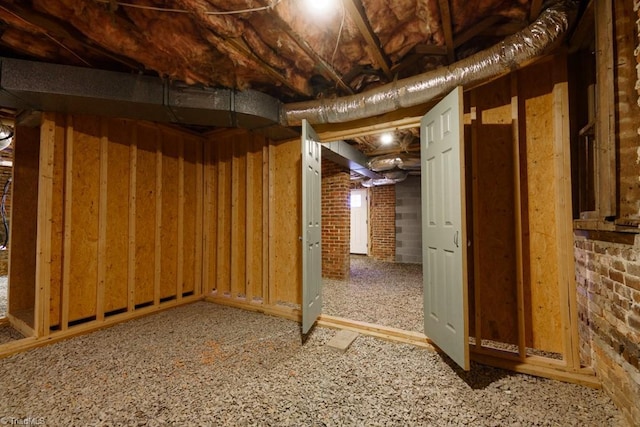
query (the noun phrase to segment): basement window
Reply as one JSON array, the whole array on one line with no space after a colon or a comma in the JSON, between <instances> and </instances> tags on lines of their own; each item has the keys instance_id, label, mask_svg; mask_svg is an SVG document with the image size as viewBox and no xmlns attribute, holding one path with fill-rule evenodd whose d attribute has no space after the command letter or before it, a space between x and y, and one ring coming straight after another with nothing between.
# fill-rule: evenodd
<instances>
[{"instance_id":1,"label":"basement window","mask_svg":"<svg viewBox=\"0 0 640 427\"><path fill-rule=\"evenodd\" d=\"M614 10L610 1L595 1L588 4L570 42L569 70L572 160L572 193L574 228L587 229L615 228L614 220L618 214L618 180L616 174L616 117L615 92L616 88L615 63L615 53L613 20Z\"/></svg>"}]
</instances>

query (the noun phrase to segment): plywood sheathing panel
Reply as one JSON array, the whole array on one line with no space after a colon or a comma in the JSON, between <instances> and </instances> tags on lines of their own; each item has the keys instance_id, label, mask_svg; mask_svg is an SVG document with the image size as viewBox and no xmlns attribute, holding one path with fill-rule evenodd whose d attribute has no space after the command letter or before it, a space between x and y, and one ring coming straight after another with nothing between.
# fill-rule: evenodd
<instances>
[{"instance_id":1,"label":"plywood sheathing panel","mask_svg":"<svg viewBox=\"0 0 640 427\"><path fill-rule=\"evenodd\" d=\"M137 161L136 178L135 253L135 263L136 261L134 300L136 306L154 301L155 259L156 197L156 149L158 134L157 130L149 126L143 125L137 125L137 148L136 157Z\"/></svg>"},{"instance_id":2,"label":"plywood sheathing panel","mask_svg":"<svg viewBox=\"0 0 640 427\"><path fill-rule=\"evenodd\" d=\"M197 241L202 235L197 225L202 214L198 208L198 200L200 188L198 184L198 171L200 167L198 164L198 152L202 149L202 145L198 139L192 138L184 138L183 143L183 221L182 233L183 235L182 268L182 279L181 287L183 293L195 292L196 284L201 275L196 266L196 258L202 258L197 253L198 246Z\"/></svg>"},{"instance_id":3,"label":"plywood sheathing panel","mask_svg":"<svg viewBox=\"0 0 640 427\"><path fill-rule=\"evenodd\" d=\"M518 344L517 303L515 261L514 191L513 170L513 138L511 102L510 79L508 76L474 90L474 98L476 118L472 125L474 129L473 147L474 219L473 227L475 247L474 274L475 294L479 301L481 324L481 338L513 344Z\"/></svg>"},{"instance_id":4,"label":"plywood sheathing panel","mask_svg":"<svg viewBox=\"0 0 640 427\"><path fill-rule=\"evenodd\" d=\"M63 245L64 223L63 219L64 207L64 187L65 171L64 167L65 161L65 150L66 136L65 117L60 114L56 114L55 119L54 165L53 174L52 197L52 210L51 215L52 227L51 260L50 291L50 327L59 326L61 319L60 306L62 297L61 292L63 268L62 258L63 254Z\"/></svg>"},{"instance_id":5,"label":"plywood sheathing panel","mask_svg":"<svg viewBox=\"0 0 640 427\"><path fill-rule=\"evenodd\" d=\"M246 252L246 207L247 203L246 199L247 191L246 185L247 177L247 171L246 167L248 154L248 141L252 137L248 133L246 137L236 138L231 143L232 156L231 163L231 267L231 280L230 291L232 296L242 298L246 297L246 271L247 267Z\"/></svg>"},{"instance_id":6,"label":"plywood sheathing panel","mask_svg":"<svg viewBox=\"0 0 640 427\"><path fill-rule=\"evenodd\" d=\"M273 192L272 198L273 208L273 217L270 217L270 231L272 235L270 239L270 268L274 270L270 286L270 292L274 303L282 302L301 304L302 253L299 238L301 231L301 220L300 201L302 196L301 179L301 151L299 139L272 146L272 156L270 162Z\"/></svg>"},{"instance_id":7,"label":"plywood sheathing panel","mask_svg":"<svg viewBox=\"0 0 640 427\"><path fill-rule=\"evenodd\" d=\"M220 297L224 295L231 296L231 290L230 275L231 267L231 190L232 156L232 147L227 140L223 140L216 143L218 168L217 169L218 174L217 185L217 228L216 232L217 242L216 257L217 255L216 268L216 284L214 287Z\"/></svg>"},{"instance_id":8,"label":"plywood sheathing panel","mask_svg":"<svg viewBox=\"0 0 640 427\"><path fill-rule=\"evenodd\" d=\"M22 143L18 143L16 175L18 194L13 205L17 219L11 223L21 231L14 231L13 271L11 279L13 296L9 316L15 327L25 334L47 339L90 330L114 323L115 319L124 320L201 298L201 237L203 198L202 137L182 131L148 123L88 116L43 113L40 127L20 129ZM169 262L164 264L163 254L170 256Z\"/></svg>"},{"instance_id":9,"label":"plywood sheathing panel","mask_svg":"<svg viewBox=\"0 0 640 427\"><path fill-rule=\"evenodd\" d=\"M205 198L204 202L205 254L203 263L208 288L213 290L210 299L221 303L253 309L291 313L291 309L300 303L301 256L299 244L300 152L299 141L291 141L278 145L272 144L262 136L240 129L214 131L207 135L208 141L204 147L205 165Z\"/></svg>"},{"instance_id":10,"label":"plywood sheathing panel","mask_svg":"<svg viewBox=\"0 0 640 427\"><path fill-rule=\"evenodd\" d=\"M71 196L71 216L73 223L70 229L69 241L69 314L68 321L72 322L96 316L97 287L98 279L98 220L100 189L100 144L101 126L100 119L95 117L77 116L73 122L73 154L71 158L71 163L65 166L71 170L67 177L73 179L73 188Z\"/></svg>"},{"instance_id":11,"label":"plywood sheathing panel","mask_svg":"<svg viewBox=\"0 0 640 427\"><path fill-rule=\"evenodd\" d=\"M526 144L526 179L529 256L527 260L529 277L525 284L525 316L528 328L527 346L546 351L563 353L562 326L560 304L556 213L557 179L555 172L554 130L553 61L546 61L518 71L519 94L524 100L524 116L520 121L520 125L525 127Z\"/></svg>"},{"instance_id":12,"label":"plywood sheathing panel","mask_svg":"<svg viewBox=\"0 0 640 427\"><path fill-rule=\"evenodd\" d=\"M203 260L203 281L204 293L207 294L216 289L217 253L217 184L218 178L217 147L211 142L207 141L204 145L204 201L203 224L204 231Z\"/></svg>"},{"instance_id":13,"label":"plywood sheathing panel","mask_svg":"<svg viewBox=\"0 0 640 427\"><path fill-rule=\"evenodd\" d=\"M36 264L37 211L38 200L36 196L38 187L39 154L40 140L40 128L31 128L16 126L14 149L14 163L12 183L12 190L13 198L11 206L11 217L10 258L9 273L11 278L9 282L8 295L9 302L8 311L9 316L18 319L31 328L35 328L34 317L36 286L35 276Z\"/></svg>"},{"instance_id":14,"label":"plywood sheathing panel","mask_svg":"<svg viewBox=\"0 0 640 427\"><path fill-rule=\"evenodd\" d=\"M161 134L162 165L161 170L161 213L160 236L161 251L160 264L160 300L176 296L176 286L178 266L178 229L179 193L178 182L179 184L178 163L181 140L179 136L170 135L165 132Z\"/></svg>"},{"instance_id":15,"label":"plywood sheathing panel","mask_svg":"<svg viewBox=\"0 0 640 427\"><path fill-rule=\"evenodd\" d=\"M128 121L113 119L108 124L107 165L106 224L105 279L104 312L107 313L127 308L128 304L129 223L129 186L130 175L129 148L132 124Z\"/></svg>"},{"instance_id":16,"label":"plywood sheathing panel","mask_svg":"<svg viewBox=\"0 0 640 427\"><path fill-rule=\"evenodd\" d=\"M246 189L247 193L246 218L246 259L247 269L246 273L247 295L247 300L251 301L255 298L263 298L263 225L263 155L264 137L253 135L248 145L247 156L247 172Z\"/></svg>"}]
</instances>

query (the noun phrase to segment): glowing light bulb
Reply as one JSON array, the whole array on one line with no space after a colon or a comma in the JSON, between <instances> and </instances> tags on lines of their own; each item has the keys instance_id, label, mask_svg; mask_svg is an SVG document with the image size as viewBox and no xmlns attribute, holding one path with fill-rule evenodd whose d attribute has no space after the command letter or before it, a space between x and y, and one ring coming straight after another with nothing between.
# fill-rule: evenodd
<instances>
[{"instance_id":1,"label":"glowing light bulb","mask_svg":"<svg viewBox=\"0 0 640 427\"><path fill-rule=\"evenodd\" d=\"M314 13L319 15L324 14L328 12L335 7L335 0L306 0L308 6L310 10Z\"/></svg>"},{"instance_id":2,"label":"glowing light bulb","mask_svg":"<svg viewBox=\"0 0 640 427\"><path fill-rule=\"evenodd\" d=\"M393 141L393 135L390 133L385 133L380 136L380 142L384 145L388 145L392 143Z\"/></svg>"}]
</instances>

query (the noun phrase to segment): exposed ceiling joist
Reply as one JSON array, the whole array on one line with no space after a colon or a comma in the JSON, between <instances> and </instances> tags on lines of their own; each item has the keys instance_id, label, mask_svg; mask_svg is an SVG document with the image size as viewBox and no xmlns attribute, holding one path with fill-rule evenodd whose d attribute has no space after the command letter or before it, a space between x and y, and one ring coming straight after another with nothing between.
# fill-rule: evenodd
<instances>
[{"instance_id":1,"label":"exposed ceiling joist","mask_svg":"<svg viewBox=\"0 0 640 427\"><path fill-rule=\"evenodd\" d=\"M359 0L345 0L343 3L349 14L354 21L370 48L375 60L383 71L387 79L391 80L393 77L390 66L390 61L382 49L381 44L370 24Z\"/></svg>"},{"instance_id":2,"label":"exposed ceiling joist","mask_svg":"<svg viewBox=\"0 0 640 427\"><path fill-rule=\"evenodd\" d=\"M462 32L455 37L454 41L454 45L456 48L470 40L490 28L495 24L502 19L500 16L494 15L495 16L490 16L484 19L477 24Z\"/></svg>"},{"instance_id":3,"label":"exposed ceiling joist","mask_svg":"<svg viewBox=\"0 0 640 427\"><path fill-rule=\"evenodd\" d=\"M518 32L527 27L528 23L523 20L513 20L486 30L484 33L478 34L481 35L491 36L498 37L505 37L514 33Z\"/></svg>"},{"instance_id":4,"label":"exposed ceiling joist","mask_svg":"<svg viewBox=\"0 0 640 427\"><path fill-rule=\"evenodd\" d=\"M80 32L71 30L51 19L36 12L28 10L16 4L12 4L10 9L0 4L0 9L42 30L44 34L52 38L56 43L60 43L58 39L73 39L84 48L97 54L97 56L105 56L131 69L141 71L145 69L141 64L113 53L107 50L90 43L86 39ZM83 62L86 64L86 60L79 58Z\"/></svg>"},{"instance_id":5,"label":"exposed ceiling joist","mask_svg":"<svg viewBox=\"0 0 640 427\"><path fill-rule=\"evenodd\" d=\"M540 14L542 7L543 0L532 0L529 16L529 21L531 22L538 18Z\"/></svg>"},{"instance_id":6,"label":"exposed ceiling joist","mask_svg":"<svg viewBox=\"0 0 640 427\"><path fill-rule=\"evenodd\" d=\"M447 56L448 50L446 46L429 45L425 45L416 45L414 49L415 53L420 55L443 56Z\"/></svg>"},{"instance_id":7,"label":"exposed ceiling joist","mask_svg":"<svg viewBox=\"0 0 640 427\"><path fill-rule=\"evenodd\" d=\"M594 1L590 0L581 17L569 42L569 49L572 53L581 49L585 49L594 44L595 39L594 34Z\"/></svg>"},{"instance_id":8,"label":"exposed ceiling joist","mask_svg":"<svg viewBox=\"0 0 640 427\"><path fill-rule=\"evenodd\" d=\"M302 88L295 84L286 76L282 74L256 55L242 38L229 38L225 40L226 44L232 48L236 53L241 55L260 66L264 72L274 78L283 85L300 94L308 96L312 95L310 87Z\"/></svg>"},{"instance_id":9,"label":"exposed ceiling joist","mask_svg":"<svg viewBox=\"0 0 640 427\"><path fill-rule=\"evenodd\" d=\"M452 24L450 8L448 0L438 0L439 5L443 31L444 33L446 47L447 53L447 59L449 63L453 63L455 59L455 54L454 50L455 48L453 38Z\"/></svg>"},{"instance_id":10,"label":"exposed ceiling joist","mask_svg":"<svg viewBox=\"0 0 640 427\"><path fill-rule=\"evenodd\" d=\"M334 81L340 88L349 94L353 94L354 92L352 88L344 81L331 65L330 65L314 50L311 47L301 36L294 31L285 23L282 20L278 15L272 12L270 17L280 23L280 27L284 29L287 34L307 55L313 59L322 74L329 79Z\"/></svg>"}]
</instances>

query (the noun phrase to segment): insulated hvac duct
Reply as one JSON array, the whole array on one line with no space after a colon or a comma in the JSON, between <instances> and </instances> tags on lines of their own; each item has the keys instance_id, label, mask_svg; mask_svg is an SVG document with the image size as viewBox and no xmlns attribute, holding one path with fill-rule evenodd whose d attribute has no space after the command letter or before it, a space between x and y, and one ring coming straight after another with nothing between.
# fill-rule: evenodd
<instances>
[{"instance_id":1,"label":"insulated hvac duct","mask_svg":"<svg viewBox=\"0 0 640 427\"><path fill-rule=\"evenodd\" d=\"M420 155L413 155L405 153L399 153L397 154L390 154L378 156L371 159L366 165L373 171L378 172L388 171L397 168L404 170L420 170Z\"/></svg>"},{"instance_id":2,"label":"insulated hvac duct","mask_svg":"<svg viewBox=\"0 0 640 427\"><path fill-rule=\"evenodd\" d=\"M423 74L396 81L372 90L335 99L323 99L311 101L285 104L281 111L281 121L284 126L300 125L303 119L307 119L311 124L332 123L341 123L375 116L403 108L423 104L442 97L458 86L472 87L507 74L512 71L523 67L548 53L562 41L574 20L577 9L577 2L573 0L558 0L551 5L528 27L490 48L470 56L446 67L439 68Z\"/></svg>"}]
</instances>

